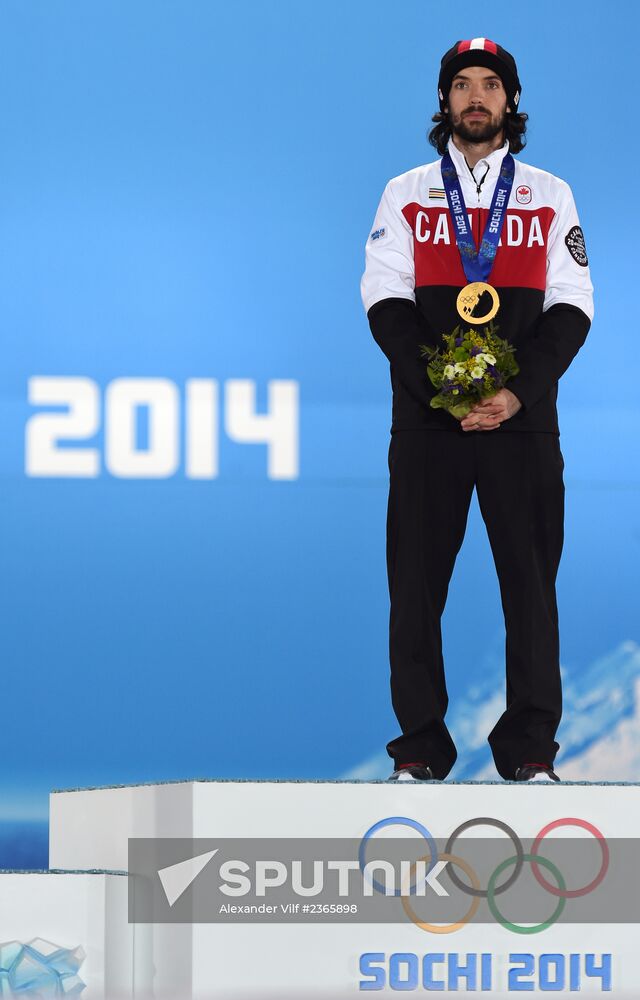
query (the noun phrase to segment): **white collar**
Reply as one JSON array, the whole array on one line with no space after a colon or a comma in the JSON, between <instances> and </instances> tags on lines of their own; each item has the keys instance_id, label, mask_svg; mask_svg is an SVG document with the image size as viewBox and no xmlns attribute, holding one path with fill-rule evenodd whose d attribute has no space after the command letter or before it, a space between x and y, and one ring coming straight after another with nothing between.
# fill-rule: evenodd
<instances>
[{"instance_id":1,"label":"white collar","mask_svg":"<svg viewBox=\"0 0 640 1000\"><path fill-rule=\"evenodd\" d=\"M509 150L509 140L505 139L504 144L479 161L474 168L474 174L481 179L487 170L486 180L490 180L493 176L497 177L504 157ZM447 148L460 179L465 178L473 182L472 173L466 161L464 154L458 149L451 136L448 141ZM479 166L480 173L475 172Z\"/></svg>"}]
</instances>

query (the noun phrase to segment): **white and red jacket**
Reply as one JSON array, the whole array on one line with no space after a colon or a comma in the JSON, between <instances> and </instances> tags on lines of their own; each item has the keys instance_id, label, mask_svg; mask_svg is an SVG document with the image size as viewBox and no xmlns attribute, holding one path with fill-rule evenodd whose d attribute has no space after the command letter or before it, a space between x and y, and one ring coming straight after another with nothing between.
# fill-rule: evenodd
<instances>
[{"instance_id":1,"label":"white and red jacket","mask_svg":"<svg viewBox=\"0 0 640 1000\"><path fill-rule=\"evenodd\" d=\"M584 240L571 190L568 184L551 173L516 160L514 181L498 249L488 280L499 292L500 308L494 320L498 335L513 343L520 370L506 385L521 400L522 408L492 433L521 430L559 433L556 405L558 381L584 342L593 317L593 292ZM429 402L436 392L428 378L419 344L442 346L441 336L463 323L456 310L457 293L467 283L455 239L438 159L392 178L385 187L366 246L366 264L361 283L361 296L374 338L390 361L393 396L392 431L417 428L458 429L460 422L442 409L430 409ZM480 244L503 157L508 151L508 141L470 169L462 152L449 139L448 148L459 177L476 246Z\"/></svg>"}]
</instances>

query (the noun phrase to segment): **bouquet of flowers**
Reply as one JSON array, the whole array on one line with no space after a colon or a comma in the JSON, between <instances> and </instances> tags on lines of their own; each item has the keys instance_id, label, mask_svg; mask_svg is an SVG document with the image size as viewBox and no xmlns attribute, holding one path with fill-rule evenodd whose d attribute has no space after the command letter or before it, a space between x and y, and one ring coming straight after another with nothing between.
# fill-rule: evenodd
<instances>
[{"instance_id":1,"label":"bouquet of flowers","mask_svg":"<svg viewBox=\"0 0 640 1000\"><path fill-rule=\"evenodd\" d=\"M514 357L515 348L496 334L497 327L491 322L482 329L470 329L463 331L459 326L450 334L443 334L444 348L437 348L420 344L422 356L428 357L427 373L432 383L439 393L430 400L431 407L445 409L458 419L464 418L479 400L492 396L504 386L508 378L518 373L519 367Z\"/></svg>"}]
</instances>

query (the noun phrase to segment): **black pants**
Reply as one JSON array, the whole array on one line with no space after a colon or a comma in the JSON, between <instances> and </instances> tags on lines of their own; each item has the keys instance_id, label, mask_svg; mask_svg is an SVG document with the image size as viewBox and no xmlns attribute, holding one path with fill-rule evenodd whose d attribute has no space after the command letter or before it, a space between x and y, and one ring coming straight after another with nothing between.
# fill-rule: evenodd
<instances>
[{"instance_id":1,"label":"black pants","mask_svg":"<svg viewBox=\"0 0 640 1000\"><path fill-rule=\"evenodd\" d=\"M528 761L552 764L559 746L554 739L562 713L558 621L555 584L563 543L564 504L563 459L557 434L532 432L420 430L394 431L389 448L390 485L387 512L387 561L390 602L389 642L392 704L403 734L386 745L396 765L417 761L427 762L438 779L447 776L458 754L444 720L448 705L442 650L441 618L456 557L462 543L474 485L487 531L498 576L506 629L506 709L487 738L500 776L513 780L516 767ZM457 618L464 629L464 608L460 608Z\"/></svg>"}]
</instances>

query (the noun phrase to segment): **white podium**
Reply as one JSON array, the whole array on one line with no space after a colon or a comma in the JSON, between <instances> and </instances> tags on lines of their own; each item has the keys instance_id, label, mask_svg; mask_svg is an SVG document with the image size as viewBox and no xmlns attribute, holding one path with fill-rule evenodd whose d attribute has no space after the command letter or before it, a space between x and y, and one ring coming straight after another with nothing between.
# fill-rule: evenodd
<instances>
[{"instance_id":1,"label":"white podium","mask_svg":"<svg viewBox=\"0 0 640 1000\"><path fill-rule=\"evenodd\" d=\"M390 997L400 992L455 994L477 992L503 999L521 991L535 996L579 992L582 998L609 995L637 1000L640 995L640 902L637 924L557 924L536 935L521 936L500 925L469 923L448 934L427 931L415 923L196 923L131 924L134 996L236 1000L292 1000L345 998L371 991ZM435 782L431 783L252 781L200 780L53 792L50 800L50 865L57 869L127 869L128 838L361 838L376 824L410 818L427 827L433 836L446 839L462 822L489 817L507 824L522 838L535 838L546 825L563 823L552 836L591 836L573 821L597 828L605 839L640 837L640 783L589 783ZM474 975L463 975L463 967L474 969ZM488 836L477 826L474 835Z\"/></svg>"}]
</instances>

